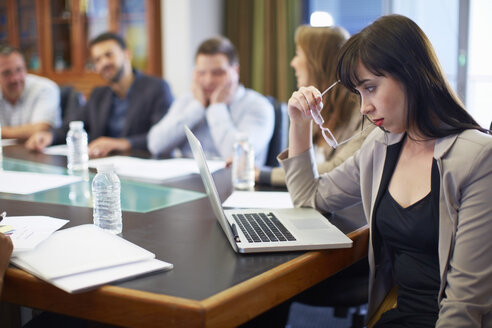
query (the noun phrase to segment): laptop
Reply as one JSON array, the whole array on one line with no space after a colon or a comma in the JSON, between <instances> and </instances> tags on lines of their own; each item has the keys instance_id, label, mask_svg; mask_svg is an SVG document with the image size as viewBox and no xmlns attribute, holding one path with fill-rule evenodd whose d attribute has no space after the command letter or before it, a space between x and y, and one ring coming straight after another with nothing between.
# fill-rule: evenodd
<instances>
[{"instance_id":1,"label":"laptop","mask_svg":"<svg viewBox=\"0 0 492 328\"><path fill-rule=\"evenodd\" d=\"M352 246L352 240L326 219L323 215L311 208L261 209L223 209L213 178L209 170L201 144L188 127L185 125L185 132L202 179L214 213L228 240L234 250L239 253L279 252L284 251L311 250L338 248L348 248Z\"/></svg>"}]
</instances>

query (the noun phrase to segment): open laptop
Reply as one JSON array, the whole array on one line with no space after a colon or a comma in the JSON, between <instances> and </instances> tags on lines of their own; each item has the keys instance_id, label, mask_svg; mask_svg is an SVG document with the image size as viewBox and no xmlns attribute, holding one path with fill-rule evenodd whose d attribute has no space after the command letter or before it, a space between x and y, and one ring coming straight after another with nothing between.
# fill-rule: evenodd
<instances>
[{"instance_id":1,"label":"open laptop","mask_svg":"<svg viewBox=\"0 0 492 328\"><path fill-rule=\"evenodd\" d=\"M235 251L241 253L250 253L324 249L337 248L348 248L352 246L352 240L333 225L322 215L314 209L306 208L272 209L223 209L213 178L208 168L206 160L201 144L188 127L185 125L185 131L201 176L215 215L227 238Z\"/></svg>"}]
</instances>

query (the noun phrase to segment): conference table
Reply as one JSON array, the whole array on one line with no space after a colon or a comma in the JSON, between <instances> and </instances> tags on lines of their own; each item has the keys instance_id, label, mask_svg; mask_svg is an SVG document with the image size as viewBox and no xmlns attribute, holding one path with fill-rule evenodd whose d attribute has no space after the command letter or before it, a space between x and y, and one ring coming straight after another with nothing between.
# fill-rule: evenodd
<instances>
[{"instance_id":1,"label":"conference table","mask_svg":"<svg viewBox=\"0 0 492 328\"><path fill-rule=\"evenodd\" d=\"M214 215L199 175L191 174L161 182L157 187L150 186L150 193L158 194L161 187L163 192L182 192L184 201L160 208L144 211L123 209L123 228L122 237L154 253L156 258L173 264L174 268L170 271L156 272L124 281L108 284L88 292L69 294L11 265L7 271L1 300L10 303L87 319L108 324L127 327L233 327L243 324L330 276L367 255L368 228L363 222L338 215L326 215L328 219L336 225L353 240L353 248L313 251L252 254L244 255L235 253L229 244ZM92 208L88 206L76 206L65 203L38 201L35 197L28 199L14 199L0 195L0 210L5 211L11 216L34 215L43 215L70 220L63 228L92 223ZM28 152L21 144L3 148L4 164L9 161L62 169L66 167L66 157ZM229 169L221 169L213 174L222 202L232 191ZM138 200L146 198L145 193L137 192L130 198ZM148 157L146 153L132 152L131 156ZM127 190L122 178L122 195ZM141 183L136 187L147 187Z\"/></svg>"}]
</instances>

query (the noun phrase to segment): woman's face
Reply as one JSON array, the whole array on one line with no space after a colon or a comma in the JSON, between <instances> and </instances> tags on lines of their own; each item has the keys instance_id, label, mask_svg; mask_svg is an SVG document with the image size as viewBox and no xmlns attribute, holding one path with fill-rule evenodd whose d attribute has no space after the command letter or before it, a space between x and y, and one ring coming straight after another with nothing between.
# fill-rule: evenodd
<instances>
[{"instance_id":1,"label":"woman's face","mask_svg":"<svg viewBox=\"0 0 492 328\"><path fill-rule=\"evenodd\" d=\"M310 82L306 56L303 50L298 46L296 48L296 54L291 61L290 65L294 68L297 81L297 87L299 88L304 86L306 87L310 85Z\"/></svg>"},{"instance_id":2,"label":"woman's face","mask_svg":"<svg viewBox=\"0 0 492 328\"><path fill-rule=\"evenodd\" d=\"M377 125L392 133L400 133L405 131L407 112L407 104L406 93L403 84L389 75L385 76L378 76L371 73L366 67L359 63L357 70L357 75L362 82L356 87L361 97L361 113L367 116Z\"/></svg>"}]
</instances>

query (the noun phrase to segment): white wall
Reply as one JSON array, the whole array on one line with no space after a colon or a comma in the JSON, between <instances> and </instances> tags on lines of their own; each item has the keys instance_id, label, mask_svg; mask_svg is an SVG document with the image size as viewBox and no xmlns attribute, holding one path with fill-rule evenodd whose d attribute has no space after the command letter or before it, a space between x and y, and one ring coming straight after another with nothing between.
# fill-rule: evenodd
<instances>
[{"instance_id":1,"label":"white wall","mask_svg":"<svg viewBox=\"0 0 492 328\"><path fill-rule=\"evenodd\" d=\"M490 31L492 31L492 23L490 20L490 13L492 13L492 2L488 0L473 0L470 5L469 53L468 62L467 101L466 105L468 110L477 121L484 127L489 127L492 120L492 63L490 59L492 52L492 43L490 39Z\"/></svg>"},{"instance_id":2,"label":"white wall","mask_svg":"<svg viewBox=\"0 0 492 328\"><path fill-rule=\"evenodd\" d=\"M488 0L474 0L470 2L468 64L466 100L465 106L467 110L482 127L489 127L492 120L492 63L489 58L492 51L492 44L490 40L490 33L492 25L490 21L490 15L492 8L492 2ZM393 11L410 17L422 28L429 38L434 48L452 87L456 90L457 81L458 59L459 7L459 0L415 0L411 1L405 0L393 0Z\"/></svg>"},{"instance_id":3,"label":"white wall","mask_svg":"<svg viewBox=\"0 0 492 328\"><path fill-rule=\"evenodd\" d=\"M162 0L161 12L163 41L162 45L164 77L171 86L172 91L176 98L190 89L191 78L194 61L194 55L197 48L202 41L210 37L223 33L223 0Z\"/></svg>"},{"instance_id":4,"label":"white wall","mask_svg":"<svg viewBox=\"0 0 492 328\"><path fill-rule=\"evenodd\" d=\"M414 0L410 1L406 0L393 0L393 12L407 16L416 22L428 37L433 46L437 56L453 89L456 90L457 82L457 72L458 64L457 59L458 37L458 13L459 5L458 0Z\"/></svg>"}]
</instances>

